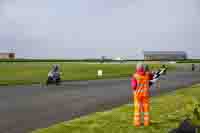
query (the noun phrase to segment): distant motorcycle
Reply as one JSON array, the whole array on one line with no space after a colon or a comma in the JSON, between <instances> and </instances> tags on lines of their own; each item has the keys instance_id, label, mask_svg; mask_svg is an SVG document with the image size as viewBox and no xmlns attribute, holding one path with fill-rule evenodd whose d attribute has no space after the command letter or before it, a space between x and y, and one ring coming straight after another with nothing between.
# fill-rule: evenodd
<instances>
[{"instance_id":1,"label":"distant motorcycle","mask_svg":"<svg viewBox=\"0 0 200 133\"><path fill-rule=\"evenodd\" d=\"M52 69L48 74L48 78L46 82L46 85L53 84L59 85L61 81L61 77L59 69L59 66L58 65L54 65Z\"/></svg>"}]
</instances>

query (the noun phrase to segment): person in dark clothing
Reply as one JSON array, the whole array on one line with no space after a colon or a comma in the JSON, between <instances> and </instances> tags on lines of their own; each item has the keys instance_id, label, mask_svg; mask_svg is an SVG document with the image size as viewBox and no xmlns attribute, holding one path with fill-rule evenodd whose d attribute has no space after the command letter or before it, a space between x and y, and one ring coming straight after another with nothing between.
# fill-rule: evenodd
<instances>
[{"instance_id":1,"label":"person in dark clothing","mask_svg":"<svg viewBox=\"0 0 200 133\"><path fill-rule=\"evenodd\" d=\"M192 71L195 71L195 64L192 64Z\"/></svg>"}]
</instances>

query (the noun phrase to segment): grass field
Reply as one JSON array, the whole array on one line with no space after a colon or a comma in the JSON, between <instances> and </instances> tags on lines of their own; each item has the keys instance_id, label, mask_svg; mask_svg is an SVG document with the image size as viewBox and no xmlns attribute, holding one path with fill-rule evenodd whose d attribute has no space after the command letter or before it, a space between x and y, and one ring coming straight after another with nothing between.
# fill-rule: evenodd
<instances>
[{"instance_id":1,"label":"grass field","mask_svg":"<svg viewBox=\"0 0 200 133\"><path fill-rule=\"evenodd\" d=\"M191 87L172 92L157 97L153 97L151 101L152 106L151 107L151 121L152 125L148 127L144 127L136 128L132 125L133 107L129 105L125 105L121 107L114 109L110 111L103 112L99 112L80 118L71 121L58 124L45 129L41 129L31 132L34 133L167 133L171 129L177 127L179 122L189 116L193 121L194 124L200 124L198 120L195 118L193 113L194 107L197 107L200 115L200 83L199 85L195 85Z\"/></svg>"},{"instance_id":2,"label":"grass field","mask_svg":"<svg viewBox=\"0 0 200 133\"><path fill-rule=\"evenodd\" d=\"M49 71L53 63L54 62L43 62L45 63L37 62L0 62L0 75L1 73L0 80L0 85L11 85L24 84L45 83L45 82L47 78L48 71ZM110 78L127 77L131 75L134 71L135 67L133 64L110 64L80 63L63 63L56 62L56 64L60 64L63 73L62 78L64 80L81 80L98 79L97 74L97 70L102 68L104 75L102 78ZM153 65L150 67L152 67L156 69L160 67L160 65ZM170 69L174 68L171 65Z\"/></svg>"}]
</instances>

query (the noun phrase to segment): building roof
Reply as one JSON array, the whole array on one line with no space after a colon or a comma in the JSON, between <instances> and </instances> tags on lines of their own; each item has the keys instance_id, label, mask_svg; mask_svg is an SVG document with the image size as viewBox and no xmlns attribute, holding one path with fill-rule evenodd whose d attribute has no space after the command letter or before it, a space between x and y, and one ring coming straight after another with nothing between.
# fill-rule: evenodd
<instances>
[{"instance_id":1,"label":"building roof","mask_svg":"<svg viewBox=\"0 0 200 133\"><path fill-rule=\"evenodd\" d=\"M144 51L144 55L184 55L185 57L186 53L185 51L184 51Z\"/></svg>"},{"instance_id":2,"label":"building roof","mask_svg":"<svg viewBox=\"0 0 200 133\"><path fill-rule=\"evenodd\" d=\"M0 55L9 55L11 53L0 53Z\"/></svg>"}]
</instances>

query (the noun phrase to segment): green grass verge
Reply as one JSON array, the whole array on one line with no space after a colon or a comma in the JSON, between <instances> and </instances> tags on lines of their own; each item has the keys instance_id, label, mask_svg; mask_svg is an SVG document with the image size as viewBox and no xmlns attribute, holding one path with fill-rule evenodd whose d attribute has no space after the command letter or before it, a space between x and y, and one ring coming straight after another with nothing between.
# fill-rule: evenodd
<instances>
[{"instance_id":1,"label":"green grass verge","mask_svg":"<svg viewBox=\"0 0 200 133\"><path fill-rule=\"evenodd\" d=\"M175 61L178 63L200 63L200 59L189 59L188 60L184 60L180 61L182 60L179 61Z\"/></svg>"},{"instance_id":2,"label":"green grass verge","mask_svg":"<svg viewBox=\"0 0 200 133\"><path fill-rule=\"evenodd\" d=\"M98 112L91 115L72 120L73 121L65 122L44 129L40 129L32 132L33 133L168 133L169 130L177 127L179 122L188 116L192 116L191 114L194 105L197 106L196 102L200 103L200 83L199 85L195 85L191 87L172 92L156 97L151 98L151 115L152 119L151 121L152 125L148 127L143 127L137 128L132 125L133 107L129 105L125 105L121 107L114 109L110 111L102 112ZM193 121L195 123L200 125L199 121Z\"/></svg>"},{"instance_id":3,"label":"green grass verge","mask_svg":"<svg viewBox=\"0 0 200 133\"><path fill-rule=\"evenodd\" d=\"M0 62L0 75L1 73L0 80L0 85L11 85L24 84L45 83L45 82L47 78L48 71L49 71L51 67L55 62L4 62ZM97 75L96 77L97 71L98 69L102 69L104 74L105 75L101 78L110 78L127 77L131 75L134 71L134 67L135 68L133 64L103 64L95 63L97 64L87 63L70 63L56 62L56 64L60 64L63 73L62 78L64 80L85 80L98 79ZM161 66L159 65L150 65L155 68L159 68ZM174 69L171 65L170 69Z\"/></svg>"}]
</instances>

